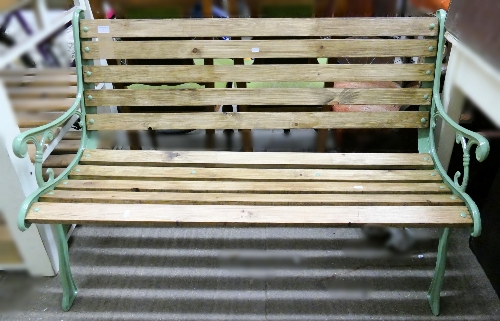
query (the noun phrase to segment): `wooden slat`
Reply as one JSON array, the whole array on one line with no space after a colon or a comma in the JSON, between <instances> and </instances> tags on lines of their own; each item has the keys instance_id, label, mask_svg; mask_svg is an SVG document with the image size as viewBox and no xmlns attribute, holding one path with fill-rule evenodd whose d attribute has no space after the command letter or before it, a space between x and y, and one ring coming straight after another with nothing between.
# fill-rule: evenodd
<instances>
[{"instance_id":1,"label":"wooden slat","mask_svg":"<svg viewBox=\"0 0 500 321\"><path fill-rule=\"evenodd\" d=\"M82 136L82 132L81 131L71 130L67 132L66 132L63 138L65 140L81 140Z\"/></svg>"},{"instance_id":2,"label":"wooden slat","mask_svg":"<svg viewBox=\"0 0 500 321\"><path fill-rule=\"evenodd\" d=\"M52 169L54 173L54 177L57 178L58 176L62 174L62 172L67 168L52 168ZM44 179L47 180L49 177L46 171L47 171L48 168L44 167L43 170L42 174Z\"/></svg>"},{"instance_id":3,"label":"wooden slat","mask_svg":"<svg viewBox=\"0 0 500 321\"><path fill-rule=\"evenodd\" d=\"M226 36L235 37L257 36L281 37L342 36L350 37L357 36L393 36L397 35L416 36L437 36L438 28L431 29L430 26L433 22L437 27L438 23L437 18L343 18L339 19L329 18L299 19L278 18L255 19L234 18L230 19L176 19L154 20L137 20L133 19L121 20L80 20L80 37L85 38L98 38L104 35L98 33L98 26L109 26L111 31L104 36L111 37L218 37ZM86 26L88 31L83 31Z\"/></svg>"},{"instance_id":4,"label":"wooden slat","mask_svg":"<svg viewBox=\"0 0 500 321\"><path fill-rule=\"evenodd\" d=\"M52 153L55 154L72 154L70 153L76 154L80 146L80 141L78 140L61 140L55 147Z\"/></svg>"},{"instance_id":5,"label":"wooden slat","mask_svg":"<svg viewBox=\"0 0 500 321\"><path fill-rule=\"evenodd\" d=\"M57 119L64 114L61 112L53 112L51 113L43 113L25 114L21 114L17 115L18 127L29 128L41 126L46 124Z\"/></svg>"},{"instance_id":6,"label":"wooden slat","mask_svg":"<svg viewBox=\"0 0 500 321\"><path fill-rule=\"evenodd\" d=\"M27 87L29 88L21 87L10 87L8 90L8 94L11 99L17 98L70 98L76 96L77 88L76 86L64 86L60 87Z\"/></svg>"},{"instance_id":7,"label":"wooden slat","mask_svg":"<svg viewBox=\"0 0 500 321\"><path fill-rule=\"evenodd\" d=\"M290 193L294 194L311 193L334 194L332 193L371 194L449 194L450 190L443 184L437 183L410 183L336 182L271 182L249 181L161 181L131 180L68 180L57 186L58 189L71 190L127 191L155 192L182 192L205 193L214 192L237 193L255 193L259 194L276 193Z\"/></svg>"},{"instance_id":8,"label":"wooden slat","mask_svg":"<svg viewBox=\"0 0 500 321\"><path fill-rule=\"evenodd\" d=\"M297 58L302 57L306 58L319 57L427 57L436 56L436 49L429 50L429 47L436 48L437 41L433 39L416 40L372 39L342 39L328 40L317 39L313 40L235 40L231 41L207 40L161 41L82 41L82 50L84 59L157 59L208 58ZM85 48L89 48L88 53L83 49Z\"/></svg>"},{"instance_id":9,"label":"wooden slat","mask_svg":"<svg viewBox=\"0 0 500 321\"><path fill-rule=\"evenodd\" d=\"M21 77L13 76L1 77L6 86L62 86L76 86L77 82L77 76L75 75L55 74L57 75L47 75L25 76Z\"/></svg>"},{"instance_id":10,"label":"wooden slat","mask_svg":"<svg viewBox=\"0 0 500 321\"><path fill-rule=\"evenodd\" d=\"M37 223L119 224L130 225L144 224L184 225L199 225L203 226L220 225L265 225L306 226L337 226L352 227L367 224L379 224L391 226L412 227L467 227L472 225L472 219L469 214L463 219L460 213L468 213L467 208L463 206L316 206L288 206L284 207L272 206L178 205L128 204L102 204L34 203L32 207L39 210L29 210L26 218L26 222Z\"/></svg>"},{"instance_id":11,"label":"wooden slat","mask_svg":"<svg viewBox=\"0 0 500 321\"><path fill-rule=\"evenodd\" d=\"M134 166L113 166L79 165L70 172L70 179L107 179L118 180L122 179L129 180L238 180L265 181L346 181L369 182L441 182L443 178L434 170L370 170L302 169L260 169L238 168L214 168L192 167L156 167Z\"/></svg>"},{"instance_id":12,"label":"wooden slat","mask_svg":"<svg viewBox=\"0 0 500 321\"><path fill-rule=\"evenodd\" d=\"M65 155L49 155L43 164L43 167L50 168L64 168L68 167L75 157L75 155L69 154Z\"/></svg>"},{"instance_id":13,"label":"wooden slat","mask_svg":"<svg viewBox=\"0 0 500 321\"><path fill-rule=\"evenodd\" d=\"M75 98L54 98L50 99L44 98L39 99L16 99L12 100L12 105L15 111L27 111L31 112L35 111L44 112L64 112L68 110L72 106L75 101Z\"/></svg>"},{"instance_id":14,"label":"wooden slat","mask_svg":"<svg viewBox=\"0 0 500 321\"><path fill-rule=\"evenodd\" d=\"M58 75L72 75L76 74L76 68L72 67L73 68L46 68L42 69L38 68L11 69L5 69L0 71L0 76L4 77L7 76L23 76L46 75L51 75L49 76Z\"/></svg>"},{"instance_id":15,"label":"wooden slat","mask_svg":"<svg viewBox=\"0 0 500 321\"><path fill-rule=\"evenodd\" d=\"M121 150L99 150L85 150L80 161L81 165L104 165L177 167L192 166L212 168L224 167L247 168L273 168L326 169L434 169L434 164L429 154L385 153L376 154L366 153L319 153L271 152L255 152L251 153L229 152L193 151L151 151L143 150L139 151Z\"/></svg>"},{"instance_id":16,"label":"wooden slat","mask_svg":"<svg viewBox=\"0 0 500 321\"><path fill-rule=\"evenodd\" d=\"M430 105L430 99L424 99L424 96L430 97L433 89L384 89L380 88L370 89L311 88L275 88L241 89L183 89L161 90L156 89L146 90L119 89L115 90L85 90L86 106L190 106L213 105L326 105L333 101L337 104L355 105L360 104L401 105ZM90 94L92 100L87 99Z\"/></svg>"},{"instance_id":17,"label":"wooden slat","mask_svg":"<svg viewBox=\"0 0 500 321\"><path fill-rule=\"evenodd\" d=\"M376 81L432 81L434 77L434 64L346 64L314 65L238 65L234 66L210 65L147 66L135 65L105 66L84 66L84 81L94 83L102 82L125 83L170 83L207 82L314 82L355 81L365 82ZM87 75L87 70L91 72L90 76Z\"/></svg>"},{"instance_id":18,"label":"wooden slat","mask_svg":"<svg viewBox=\"0 0 500 321\"><path fill-rule=\"evenodd\" d=\"M330 194L302 194L298 197L293 194L254 194L232 193L178 193L144 192L90 191L55 190L50 194L46 194L40 198L40 202L77 203L131 204L153 204L212 205L263 205L286 206L294 205L305 206L321 205L326 206L390 206L422 206L465 205L458 197L453 198L449 195L421 195L411 194L405 195L383 194L374 195Z\"/></svg>"},{"instance_id":19,"label":"wooden slat","mask_svg":"<svg viewBox=\"0 0 500 321\"><path fill-rule=\"evenodd\" d=\"M342 128L425 128L429 126L429 112L383 112L379 113L369 112L317 112L287 113L263 113L240 112L238 113L183 113L157 114L152 113L122 114L101 114L87 115L87 129L92 130L146 130L177 129L290 129L312 128L317 129Z\"/></svg>"}]
</instances>

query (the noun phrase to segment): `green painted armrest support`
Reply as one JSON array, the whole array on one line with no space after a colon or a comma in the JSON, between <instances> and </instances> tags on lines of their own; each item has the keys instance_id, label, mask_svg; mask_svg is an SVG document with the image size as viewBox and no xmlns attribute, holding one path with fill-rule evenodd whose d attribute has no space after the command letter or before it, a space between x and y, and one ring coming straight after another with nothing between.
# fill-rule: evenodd
<instances>
[{"instance_id":1,"label":"green painted armrest support","mask_svg":"<svg viewBox=\"0 0 500 321\"><path fill-rule=\"evenodd\" d=\"M18 216L18 227L22 232L31 226L25 222L26 215L32 204L38 200L40 196L51 190L61 181L67 178L68 174L71 170L79 161L85 148L87 139L85 117L85 109L83 97L82 67L81 56L79 41L79 21L81 10L76 10L74 14L72 22L75 41L75 54L77 77L77 95L74 103L62 116L46 125L31 129L18 135L13 142L13 150L15 155L20 158L24 158L27 154L28 150L28 143L31 142L36 146L36 153L34 165L36 178L39 188L26 198L22 204ZM62 126L75 115L80 116L80 125L82 128L82 138L80 143L80 147L75 157L68 167L55 179L53 169L46 170L49 176L47 182L43 178L42 168L43 158L43 148L46 142L53 139L53 129Z\"/></svg>"},{"instance_id":2,"label":"green painted armrest support","mask_svg":"<svg viewBox=\"0 0 500 321\"><path fill-rule=\"evenodd\" d=\"M472 147L476 146L475 154L478 161L481 162L487 158L490 148L488 141L482 136L467 129L461 126L451 119L446 113L442 104L440 94L440 89L441 69L443 57L444 45L444 25L446 18L446 13L443 9L436 13L439 20L440 30L433 93L433 98L430 123L431 129L429 134L430 144L430 153L434 161L436 169L441 175L449 188L465 202L472 216L474 224L472 234L475 237L480 235L481 231L481 221L478 207L475 203L465 191L468 183L469 174L470 154ZM442 119L444 123L452 127L456 133L456 142L462 145L463 153L463 162L464 168L461 184L458 180L462 175L459 171L454 175L454 179L451 179L442 165L438 157L435 143L434 130L438 116Z\"/></svg>"}]
</instances>

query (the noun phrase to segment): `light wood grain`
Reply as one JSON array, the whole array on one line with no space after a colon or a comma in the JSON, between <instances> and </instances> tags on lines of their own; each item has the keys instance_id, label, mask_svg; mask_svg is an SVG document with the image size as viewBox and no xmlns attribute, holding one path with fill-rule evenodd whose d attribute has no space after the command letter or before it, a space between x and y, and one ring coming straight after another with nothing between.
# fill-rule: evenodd
<instances>
[{"instance_id":1,"label":"light wood grain","mask_svg":"<svg viewBox=\"0 0 500 321\"><path fill-rule=\"evenodd\" d=\"M61 140L55 147L52 153L55 154L76 154L80 146L80 141L78 140Z\"/></svg>"},{"instance_id":2,"label":"light wood grain","mask_svg":"<svg viewBox=\"0 0 500 321\"><path fill-rule=\"evenodd\" d=\"M76 99L73 98L50 98L52 99L44 98L37 99L14 99L11 101L14 111L21 111L36 112L34 111L43 112L64 112L68 110L72 106Z\"/></svg>"},{"instance_id":3,"label":"light wood grain","mask_svg":"<svg viewBox=\"0 0 500 321\"><path fill-rule=\"evenodd\" d=\"M160 41L83 41L82 45L83 59L151 59L212 58L282 58L341 57L429 57L436 56L437 50L428 50L431 46L435 48L437 43L436 39L412 40L372 39L296 40L234 40L230 41L208 40ZM83 48L90 48L88 53Z\"/></svg>"},{"instance_id":4,"label":"light wood grain","mask_svg":"<svg viewBox=\"0 0 500 321\"><path fill-rule=\"evenodd\" d=\"M63 223L92 224L157 225L199 225L203 226L222 225L242 225L246 226L259 225L312 226L337 226L352 227L367 224L381 224L390 226L413 227L465 227L473 225L471 215L462 218L460 213L468 213L467 208L462 206L308 206L288 206L284 207L274 206L184 205L123 204L48 203L34 203L32 207L39 211L29 210L25 221L33 223Z\"/></svg>"},{"instance_id":5,"label":"light wood grain","mask_svg":"<svg viewBox=\"0 0 500 321\"><path fill-rule=\"evenodd\" d=\"M381 113L365 112L326 112L264 113L239 112L239 113L179 113L157 114L152 113L116 114L101 114L87 115L87 129L92 130L150 130L173 129L282 129L301 129L312 128L316 129L343 128L423 128L429 127L429 112L385 112Z\"/></svg>"},{"instance_id":6,"label":"light wood grain","mask_svg":"<svg viewBox=\"0 0 500 321\"><path fill-rule=\"evenodd\" d=\"M50 86L76 86L77 82L77 76L73 75L57 74L51 75L41 74L43 75L27 76L21 76L23 77L15 76L7 76L2 78L6 86L10 87L27 86L43 86L41 87Z\"/></svg>"},{"instance_id":7,"label":"light wood grain","mask_svg":"<svg viewBox=\"0 0 500 321\"><path fill-rule=\"evenodd\" d=\"M379 104L384 105L430 105L430 99L424 99L425 96L429 97L433 94L431 89L350 89L328 88L275 88L241 89L183 89L161 90L156 89L148 90L119 89L115 90L85 90L86 106L190 106L215 105L325 105L332 101L348 105ZM90 94L92 100L87 99Z\"/></svg>"},{"instance_id":8,"label":"light wood grain","mask_svg":"<svg viewBox=\"0 0 500 321\"><path fill-rule=\"evenodd\" d=\"M350 64L340 65L336 64L326 65L311 65L237 65L233 66L211 65L144 66L140 65L98 66L84 66L84 81L94 83L102 82L125 83L159 83L218 82L319 82L352 81L366 82L375 81L432 81L434 77L434 64ZM91 73L89 77L87 71ZM432 71L427 75L427 71Z\"/></svg>"},{"instance_id":9,"label":"light wood grain","mask_svg":"<svg viewBox=\"0 0 500 321\"><path fill-rule=\"evenodd\" d=\"M325 18L303 19L276 18L256 19L233 18L231 19L175 19L153 20L136 20L132 19L122 20L81 20L80 27L80 37L85 38L98 38L104 35L98 33L97 26L110 26L110 32L107 37L220 37L224 36L237 37L249 37L253 36L280 37L341 36L351 37L356 36L393 36L397 35L416 36L437 36L438 28L430 29L431 22L438 26L437 18ZM83 31L86 26L88 31Z\"/></svg>"},{"instance_id":10,"label":"light wood grain","mask_svg":"<svg viewBox=\"0 0 500 321\"><path fill-rule=\"evenodd\" d=\"M133 204L156 204L209 205L242 205L307 206L321 205L326 206L393 206L442 206L465 205L459 198L451 198L451 194L447 195L441 195L435 194L427 195L407 194L403 195L385 194L370 195L336 194L302 194L298 197L293 194L255 194L233 193L179 193L145 192L89 191L56 190L44 195L39 200L43 202L74 203Z\"/></svg>"},{"instance_id":11,"label":"light wood grain","mask_svg":"<svg viewBox=\"0 0 500 321\"><path fill-rule=\"evenodd\" d=\"M214 192L237 193L255 193L259 194L274 193L289 193L293 194L312 193L324 193L328 194L337 193L362 194L368 193L373 194L449 194L450 190L443 184L437 183L402 183L344 182L274 182L248 181L161 181L131 180L73 180L71 179L58 185L57 189L70 190L124 191L157 192L182 192L205 193Z\"/></svg>"},{"instance_id":12,"label":"light wood grain","mask_svg":"<svg viewBox=\"0 0 500 321\"><path fill-rule=\"evenodd\" d=\"M50 168L57 168L59 167L64 168L68 167L75 157L75 155L69 154L65 155L49 155L47 159L43 162L43 167Z\"/></svg>"},{"instance_id":13,"label":"light wood grain","mask_svg":"<svg viewBox=\"0 0 500 321\"><path fill-rule=\"evenodd\" d=\"M389 153L381 153L377 154L369 153L320 153L270 152L255 152L251 153L202 151L161 151L143 150L139 151L121 150L105 150L101 149L93 150L84 150L84 152L79 164L86 165L94 165L149 166L169 167L192 166L212 168L226 167L243 168L267 168L332 169L434 169L434 164L429 154Z\"/></svg>"},{"instance_id":14,"label":"light wood grain","mask_svg":"<svg viewBox=\"0 0 500 321\"><path fill-rule=\"evenodd\" d=\"M379 182L441 182L442 178L436 171L432 170L350 170L344 169L340 170L330 169L260 169L238 168L215 168L193 167L156 167L134 166L109 166L87 165L77 165L70 173L70 179L108 179L117 180L121 179L130 180L241 180L264 181L340 181Z\"/></svg>"},{"instance_id":15,"label":"light wood grain","mask_svg":"<svg viewBox=\"0 0 500 321\"><path fill-rule=\"evenodd\" d=\"M31 128L41 126L46 124L57 119L58 118L63 115L63 112L53 112L49 113L44 113L22 114L17 115L18 126L25 128Z\"/></svg>"},{"instance_id":16,"label":"light wood grain","mask_svg":"<svg viewBox=\"0 0 500 321\"><path fill-rule=\"evenodd\" d=\"M82 132L81 131L71 130L67 132L66 132L63 138L65 140L81 140L82 136Z\"/></svg>"},{"instance_id":17,"label":"light wood grain","mask_svg":"<svg viewBox=\"0 0 500 321\"><path fill-rule=\"evenodd\" d=\"M56 178L60 175L61 175L64 170L66 170L66 168L52 168L52 169L54 173L54 177ZM47 167L43 167L43 169L42 174L44 179L47 180L49 179L49 176L46 171L47 171L48 168Z\"/></svg>"},{"instance_id":18,"label":"light wood grain","mask_svg":"<svg viewBox=\"0 0 500 321\"><path fill-rule=\"evenodd\" d=\"M10 87L8 90L8 94L10 98L68 98L76 96L77 88L76 86L63 86L61 87Z\"/></svg>"}]
</instances>

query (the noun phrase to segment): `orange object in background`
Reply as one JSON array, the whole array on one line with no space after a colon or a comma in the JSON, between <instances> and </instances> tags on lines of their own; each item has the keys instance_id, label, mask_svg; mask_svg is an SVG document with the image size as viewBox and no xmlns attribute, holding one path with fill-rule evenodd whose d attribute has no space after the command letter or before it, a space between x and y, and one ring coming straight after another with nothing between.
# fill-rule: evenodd
<instances>
[{"instance_id":1,"label":"orange object in background","mask_svg":"<svg viewBox=\"0 0 500 321\"><path fill-rule=\"evenodd\" d=\"M420 9L425 9L431 11L436 11L440 9L448 10L450 3L451 0L410 0L411 4Z\"/></svg>"}]
</instances>

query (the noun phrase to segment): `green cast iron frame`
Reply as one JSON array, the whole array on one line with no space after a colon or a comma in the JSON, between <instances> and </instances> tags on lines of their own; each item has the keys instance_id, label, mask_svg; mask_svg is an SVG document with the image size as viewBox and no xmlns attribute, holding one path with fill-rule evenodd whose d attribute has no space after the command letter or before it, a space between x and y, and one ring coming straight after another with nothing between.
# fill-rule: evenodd
<instances>
[{"instance_id":1,"label":"green cast iron frame","mask_svg":"<svg viewBox=\"0 0 500 321\"><path fill-rule=\"evenodd\" d=\"M95 149L97 145L96 132L87 131L85 119L86 114L96 113L96 107L85 107L83 96L83 88L91 88L92 84L83 84L82 65L92 65L92 61L82 61L80 39L79 20L84 18L82 10L76 10L72 21L75 45L75 56L78 82L76 99L71 108L58 119L46 125L29 130L17 136L12 144L15 155L21 158L27 156L28 142L33 142L36 146L35 169L36 178L39 188L25 199L19 211L18 220L18 227L22 232L31 226L25 220L28 211L41 195L48 193L62 181L68 178L68 174L79 162L85 149ZM441 10L436 13L439 23L438 50L435 60L435 77L434 82L423 83L422 87L433 88L432 105L419 108L430 112L430 127L419 131L419 153L430 153L435 165L435 169L443 178L445 183L467 206L473 219L472 237L478 237L481 232L481 222L478 207L465 191L468 182L469 172L470 154L472 147L476 146L476 159L481 162L489 155L489 143L484 137L462 127L456 123L446 114L440 98L440 86L441 70L444 48L444 39L446 12ZM46 141L52 139L52 129L60 126L69 120L74 115L79 115L82 129L82 137L79 149L74 159L62 174L55 178L52 169L48 169L49 178L45 182L42 173L43 147ZM452 179L448 176L438 157L435 143L434 128L439 117L456 131L456 142L462 145L464 166L462 182L458 182L462 174L458 171ZM58 250L60 258L60 276L63 289L63 295L62 306L64 311L68 311L76 297L77 289L70 271L67 242L65 234L61 224L54 225L58 243ZM446 260L446 250L450 228L445 228L441 233L435 272L428 294L428 298L432 311L435 315L439 315L439 298L443 282ZM436 27L433 23L430 28Z\"/></svg>"}]
</instances>

